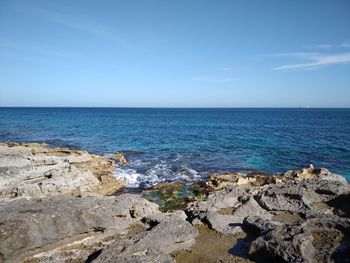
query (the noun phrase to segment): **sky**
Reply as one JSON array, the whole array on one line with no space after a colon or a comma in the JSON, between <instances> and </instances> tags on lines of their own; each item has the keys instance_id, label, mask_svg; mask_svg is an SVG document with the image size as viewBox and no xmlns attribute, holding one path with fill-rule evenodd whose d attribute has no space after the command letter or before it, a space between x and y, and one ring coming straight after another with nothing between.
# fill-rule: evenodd
<instances>
[{"instance_id":1,"label":"sky","mask_svg":"<svg viewBox=\"0 0 350 263\"><path fill-rule=\"evenodd\" d=\"M0 106L133 107L350 107L350 0L278 0L272 1L232 0L103 0L99 1L83 0L35 0L0 0Z\"/></svg>"}]
</instances>

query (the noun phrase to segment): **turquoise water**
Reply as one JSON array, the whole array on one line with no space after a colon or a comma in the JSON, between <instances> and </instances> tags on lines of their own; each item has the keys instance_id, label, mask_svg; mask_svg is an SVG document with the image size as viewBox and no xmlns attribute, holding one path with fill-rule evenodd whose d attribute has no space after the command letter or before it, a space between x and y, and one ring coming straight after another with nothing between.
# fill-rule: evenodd
<instances>
[{"instance_id":1,"label":"turquoise water","mask_svg":"<svg viewBox=\"0 0 350 263\"><path fill-rule=\"evenodd\" d=\"M0 108L0 141L27 141L44 142L54 146L67 146L101 154L107 154L117 151L125 151L130 164L126 167L120 167L116 176L127 177L130 186L145 187L161 181L188 181L197 180L214 171L249 171L258 170L274 173L299 168L312 163L316 166L325 167L350 179L350 109L154 109L132 108Z\"/></svg>"}]
</instances>

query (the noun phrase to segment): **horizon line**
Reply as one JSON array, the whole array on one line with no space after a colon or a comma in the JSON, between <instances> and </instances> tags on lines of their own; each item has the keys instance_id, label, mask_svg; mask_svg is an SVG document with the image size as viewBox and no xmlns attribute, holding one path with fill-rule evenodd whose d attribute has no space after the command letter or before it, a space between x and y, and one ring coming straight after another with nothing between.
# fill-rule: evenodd
<instances>
[{"instance_id":1,"label":"horizon line","mask_svg":"<svg viewBox=\"0 0 350 263\"><path fill-rule=\"evenodd\" d=\"M99 108L104 109L102 108L111 109L350 109L350 107L316 107L304 106L282 107L275 107L271 106L261 107L253 107L251 106L243 107L193 107L189 106L185 107L176 107L178 106L172 107L167 107L147 106L0 106L0 108Z\"/></svg>"}]
</instances>

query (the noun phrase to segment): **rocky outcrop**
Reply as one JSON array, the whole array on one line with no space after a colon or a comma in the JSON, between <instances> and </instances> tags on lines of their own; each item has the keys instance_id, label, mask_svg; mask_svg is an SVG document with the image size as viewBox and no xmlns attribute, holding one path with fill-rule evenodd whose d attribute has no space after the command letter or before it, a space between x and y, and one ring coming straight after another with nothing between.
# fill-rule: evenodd
<instances>
[{"instance_id":1,"label":"rocky outcrop","mask_svg":"<svg viewBox=\"0 0 350 263\"><path fill-rule=\"evenodd\" d=\"M193 218L198 218L206 223L213 229L224 234L235 234L243 231L241 227L244 219L248 216L258 215L266 219L271 219L273 215L259 205L252 194L250 190L236 187L227 188L214 192L208 196L207 200L194 203L188 207L187 212Z\"/></svg>"},{"instance_id":2,"label":"rocky outcrop","mask_svg":"<svg viewBox=\"0 0 350 263\"><path fill-rule=\"evenodd\" d=\"M83 262L99 255L97 262L127 262L131 258L139 259L143 262L153 262L157 259L171 259L170 254L181 249L190 249L198 232L186 220L186 215L182 210L174 213L161 213L156 205L135 194L124 194L116 197L91 196L77 197L59 196L40 199L16 199L0 202L0 223L1 227L0 236L0 262L24 262L28 261L43 262L59 262L72 261Z\"/></svg>"},{"instance_id":3,"label":"rocky outcrop","mask_svg":"<svg viewBox=\"0 0 350 263\"><path fill-rule=\"evenodd\" d=\"M102 262L173 262L172 253L191 248L197 235L197 231L186 219L186 214L182 211L177 211L173 213L161 213L159 206L147 200L136 194L123 194L116 196L102 196L114 192L123 186L123 182L116 180L113 175L115 169L113 160L81 151L59 148L49 148L40 144L0 143L0 262L90 262L94 260ZM122 246L122 252L118 252Z\"/></svg>"},{"instance_id":4,"label":"rocky outcrop","mask_svg":"<svg viewBox=\"0 0 350 263\"><path fill-rule=\"evenodd\" d=\"M121 194L117 196L103 196L119 189L124 184L113 177L114 165L112 160L85 152L59 148L50 148L37 144L0 143L0 262L176 262L204 262L209 258L209 262L335 262L345 262L350 256L350 187L345 179L326 170L310 167L296 171L289 171L280 175L229 173L211 175L207 181L188 186L177 184L161 184L140 194ZM124 159L119 156L120 166ZM206 253L212 253L207 258Z\"/></svg>"},{"instance_id":5,"label":"rocky outcrop","mask_svg":"<svg viewBox=\"0 0 350 263\"><path fill-rule=\"evenodd\" d=\"M247 229L259 229L261 236L256 239L252 244L249 252L254 259L261 260L275 260L287 262L331 262L335 259L331 257L340 245L343 238L349 235L350 229L350 220L333 216L324 216L307 220L302 223L274 225L266 221L261 221L261 219L255 219L250 223L248 218L245 222Z\"/></svg>"},{"instance_id":6,"label":"rocky outcrop","mask_svg":"<svg viewBox=\"0 0 350 263\"><path fill-rule=\"evenodd\" d=\"M76 196L84 192L92 192L105 195L110 194L123 187L124 182L113 177L115 169L113 161L101 156L90 154L85 151L80 151L63 148L49 148L44 145L32 143L31 144L13 143L0 143L0 198L29 197L41 197L61 195L63 194Z\"/></svg>"},{"instance_id":7,"label":"rocky outcrop","mask_svg":"<svg viewBox=\"0 0 350 263\"><path fill-rule=\"evenodd\" d=\"M231 173L215 173L209 176L207 183L208 186L214 188L212 189L219 190L227 187L238 186L260 186L268 184L276 183L277 178L271 175L257 173L247 174L236 172Z\"/></svg>"},{"instance_id":8,"label":"rocky outcrop","mask_svg":"<svg viewBox=\"0 0 350 263\"><path fill-rule=\"evenodd\" d=\"M86 259L92 253L111 241L117 236L121 237L134 229L136 225L142 225L141 218L158 214L158 206L134 195L126 194L116 197L88 196L81 198L63 196L49 197L42 199L17 199L0 202L0 223L1 227L0 238L0 254L3 261L10 262L21 262L30 259L35 259L39 261L52 261L61 262L66 259ZM144 230L147 226L141 226Z\"/></svg>"},{"instance_id":9,"label":"rocky outcrop","mask_svg":"<svg viewBox=\"0 0 350 263\"><path fill-rule=\"evenodd\" d=\"M196 224L200 221L217 231L224 234L234 234L245 232L256 239L250 245L249 254L250 258L259 262L346 262L341 260L349 257L350 222L349 213L350 187L344 178L334 174L325 169L315 169L311 166L298 171L290 171L270 179L263 179L268 175L257 175L257 177L237 173L225 174L221 176L217 174L209 178L208 184L219 190L209 194L206 200L190 204L187 210L189 216Z\"/></svg>"},{"instance_id":10,"label":"rocky outcrop","mask_svg":"<svg viewBox=\"0 0 350 263\"><path fill-rule=\"evenodd\" d=\"M115 152L113 155L113 156L118 163L122 165L126 165L127 163L127 161L123 153L121 152Z\"/></svg>"},{"instance_id":11,"label":"rocky outcrop","mask_svg":"<svg viewBox=\"0 0 350 263\"><path fill-rule=\"evenodd\" d=\"M195 238L198 234L197 230L193 228L191 224L186 221L186 214L182 211L178 211L173 213L157 215L144 221L145 223L148 220L151 226L149 230L140 233L127 240L126 239L115 241L105 248L95 262L150 262L174 262L170 255L181 250L189 250L195 242Z\"/></svg>"}]
</instances>

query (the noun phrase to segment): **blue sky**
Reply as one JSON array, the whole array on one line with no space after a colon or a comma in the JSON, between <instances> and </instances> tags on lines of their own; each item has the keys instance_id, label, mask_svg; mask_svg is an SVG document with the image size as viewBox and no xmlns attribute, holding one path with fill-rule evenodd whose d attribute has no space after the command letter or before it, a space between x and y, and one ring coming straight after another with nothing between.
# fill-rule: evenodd
<instances>
[{"instance_id":1,"label":"blue sky","mask_svg":"<svg viewBox=\"0 0 350 263\"><path fill-rule=\"evenodd\" d=\"M350 2L333 0L295 1L280 0L272 1L179 0L175 1L161 0L90 1L86 0L64 1L0 0L0 106L86 106L141 107L296 107L308 105L312 107L350 107Z\"/></svg>"}]
</instances>

